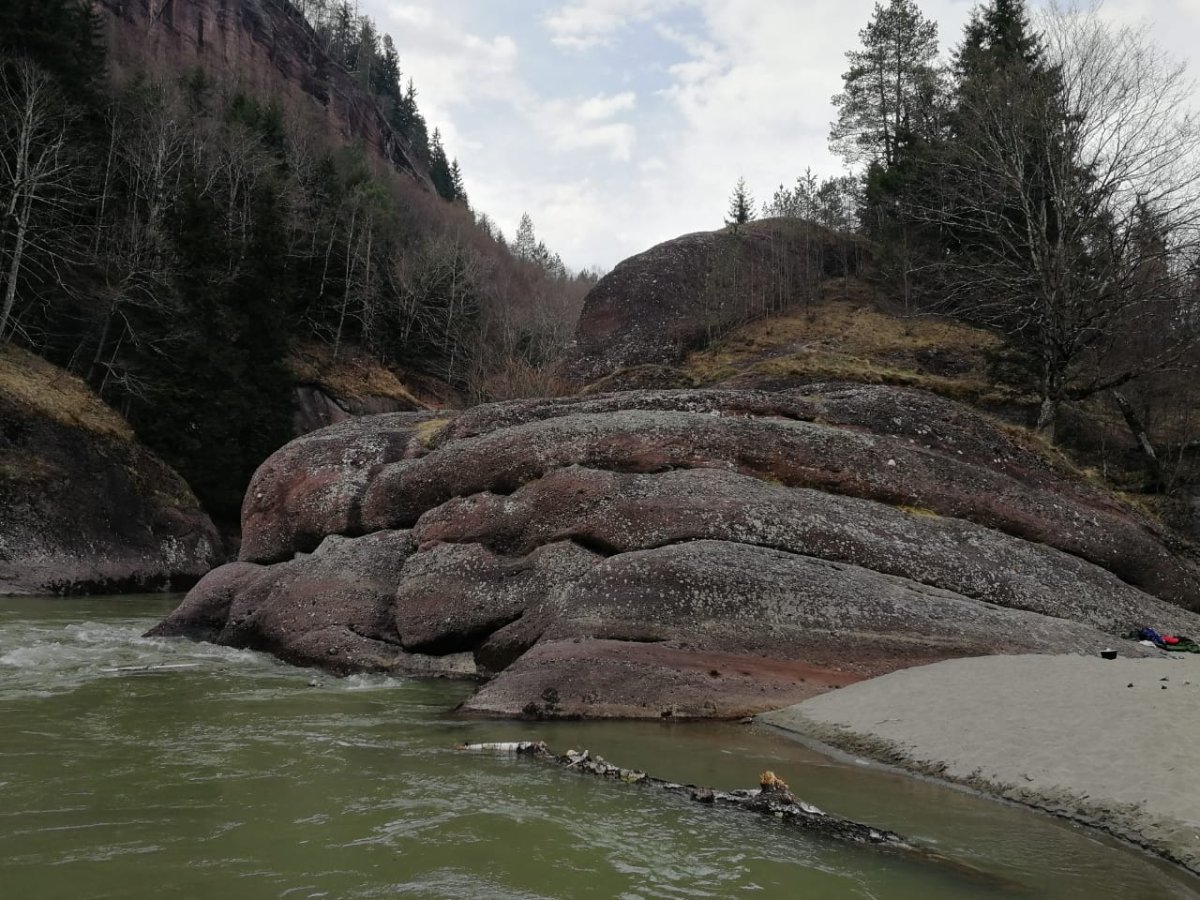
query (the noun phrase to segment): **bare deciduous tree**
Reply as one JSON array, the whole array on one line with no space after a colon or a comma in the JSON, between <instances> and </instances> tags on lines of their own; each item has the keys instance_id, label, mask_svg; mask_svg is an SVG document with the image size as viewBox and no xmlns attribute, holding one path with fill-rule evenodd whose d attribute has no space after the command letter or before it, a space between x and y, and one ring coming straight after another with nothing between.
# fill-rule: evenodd
<instances>
[{"instance_id":1,"label":"bare deciduous tree","mask_svg":"<svg viewBox=\"0 0 1200 900\"><path fill-rule=\"evenodd\" d=\"M40 255L42 265L52 272L65 250L50 238L55 220L77 199L76 170L71 161L68 136L73 117L48 74L26 58L0 59L0 217L0 286L0 341L15 329L14 311L18 289L32 255Z\"/></svg>"},{"instance_id":2,"label":"bare deciduous tree","mask_svg":"<svg viewBox=\"0 0 1200 900\"><path fill-rule=\"evenodd\" d=\"M1184 260L1194 254L1200 232L1200 122L1192 108L1192 86L1182 65L1174 64L1147 43L1144 29L1110 27L1092 10L1056 8L1041 22L1046 65L1039 71L1020 66L1000 67L959 95L960 134L932 162L929 193L913 201L911 213L957 237L957 244L939 264L947 276L949 302L970 317L995 325L1017 338L1038 360L1041 401L1039 428L1052 431L1061 404L1120 387L1139 375L1176 364L1194 340L1193 318L1183 308ZM1155 350L1134 357L1121 351L1133 331L1152 320L1159 329Z\"/></svg>"}]
</instances>

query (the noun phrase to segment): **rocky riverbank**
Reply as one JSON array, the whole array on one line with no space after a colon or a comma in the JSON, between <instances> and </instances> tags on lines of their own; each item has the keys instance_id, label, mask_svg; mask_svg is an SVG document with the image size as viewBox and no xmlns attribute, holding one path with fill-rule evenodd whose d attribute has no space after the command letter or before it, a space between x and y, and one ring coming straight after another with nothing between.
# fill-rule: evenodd
<instances>
[{"instance_id":1,"label":"rocky riverbank","mask_svg":"<svg viewBox=\"0 0 1200 900\"><path fill-rule=\"evenodd\" d=\"M736 717L778 708L869 676L947 658L998 653L1096 652L1142 621L1186 633L1200 633L1200 617L1179 607L1200 598L1200 573L1150 519L968 407L915 390L829 383L788 391L638 391L584 398L490 404L460 414L402 413L353 420L306 436L275 453L257 472L244 505L242 560L211 573L155 631L269 651L289 661L338 671L473 674L488 680L464 710L485 715L548 717Z\"/></svg>"}]
</instances>

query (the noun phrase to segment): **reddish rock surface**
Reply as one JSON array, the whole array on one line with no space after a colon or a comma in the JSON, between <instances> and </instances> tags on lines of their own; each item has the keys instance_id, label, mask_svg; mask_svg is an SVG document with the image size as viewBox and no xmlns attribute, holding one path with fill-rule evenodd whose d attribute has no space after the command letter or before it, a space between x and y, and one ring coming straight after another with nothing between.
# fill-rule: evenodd
<instances>
[{"instance_id":1,"label":"reddish rock surface","mask_svg":"<svg viewBox=\"0 0 1200 900\"><path fill-rule=\"evenodd\" d=\"M295 664L313 666L342 674L365 671L381 671L408 674L474 674L474 664L448 652L434 657L404 651L393 621L394 592L405 563L415 547L409 532L380 532L354 540L331 535L315 552L271 567L237 561L214 570L197 585L171 617L148 633L154 636L185 635L234 647L263 650Z\"/></svg>"},{"instance_id":2,"label":"reddish rock surface","mask_svg":"<svg viewBox=\"0 0 1200 900\"><path fill-rule=\"evenodd\" d=\"M1099 651L1139 624L1198 634L1200 617L1179 607L1200 599L1195 563L1169 547L1154 523L965 407L913 391L874 386L825 385L776 394L748 391L658 391L483 406L447 420L412 413L361 419L308 435L278 452L257 474L246 504L243 560L206 578L156 631L269 650L291 661L343 671L463 672L463 665L489 682L464 708L480 715L732 717L782 706L863 677L937 659L989 653Z\"/></svg>"},{"instance_id":3,"label":"reddish rock surface","mask_svg":"<svg viewBox=\"0 0 1200 900\"><path fill-rule=\"evenodd\" d=\"M869 677L866 673L752 655L682 649L661 644L592 639L569 641L546 641L529 650L501 679L493 680L468 701L465 710L480 715L512 716L515 709L523 716L535 718L683 718L740 717L768 709L780 708Z\"/></svg>"},{"instance_id":4,"label":"reddish rock surface","mask_svg":"<svg viewBox=\"0 0 1200 900\"><path fill-rule=\"evenodd\" d=\"M360 511L364 530L413 526L422 513L457 497L483 493L508 494L556 469L572 465L617 472L654 474L679 469L724 469L793 487L805 487L963 519L1018 537L1052 546L1105 567L1136 586L1186 606L1200 598L1200 579L1194 566L1172 554L1135 513L1086 494L1047 473L1024 475L962 455L920 447L916 439L772 416L720 415L720 410L683 412L625 408L607 413L577 413L567 404L559 416L492 431L477 437L443 444L433 455L382 466L362 496ZM624 406L636 403L636 394L619 395Z\"/></svg>"},{"instance_id":5,"label":"reddish rock surface","mask_svg":"<svg viewBox=\"0 0 1200 900\"><path fill-rule=\"evenodd\" d=\"M363 534L359 512L360 498L379 466L425 453L422 427L445 419L445 414L426 412L390 414L352 419L297 438L275 453L257 470L248 487L242 511L243 539L239 557L245 561L266 563L290 559L297 552L312 552L328 534Z\"/></svg>"}]
</instances>

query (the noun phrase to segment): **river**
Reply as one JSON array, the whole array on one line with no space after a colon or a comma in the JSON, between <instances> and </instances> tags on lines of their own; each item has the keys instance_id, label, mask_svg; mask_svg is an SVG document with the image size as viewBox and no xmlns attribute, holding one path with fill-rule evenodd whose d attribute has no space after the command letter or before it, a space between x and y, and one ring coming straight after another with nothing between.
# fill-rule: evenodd
<instances>
[{"instance_id":1,"label":"river","mask_svg":"<svg viewBox=\"0 0 1200 900\"><path fill-rule=\"evenodd\" d=\"M455 719L451 709L471 690L469 684L360 677L341 679L285 666L261 654L139 636L176 602L159 596L91 599L0 599L0 891L5 900L320 898L669 898L738 896L836 898L1182 898L1200 895L1198 881L1168 865L1068 823L851 760L833 760L758 727L728 724L479 722ZM602 783L522 759L479 757L454 751L459 742L543 738L557 751L575 745L667 778L725 788L753 786L761 769L773 769L801 796L830 812L894 829L988 875L976 881L949 867L806 836L775 822L613 783Z\"/></svg>"}]
</instances>

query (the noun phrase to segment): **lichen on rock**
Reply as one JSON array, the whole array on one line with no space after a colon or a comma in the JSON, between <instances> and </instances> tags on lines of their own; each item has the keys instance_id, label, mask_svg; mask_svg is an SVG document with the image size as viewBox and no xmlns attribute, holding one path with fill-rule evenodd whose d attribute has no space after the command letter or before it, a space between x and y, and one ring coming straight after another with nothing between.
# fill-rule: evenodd
<instances>
[{"instance_id":1,"label":"lichen on rock","mask_svg":"<svg viewBox=\"0 0 1200 900\"><path fill-rule=\"evenodd\" d=\"M1098 652L1140 621L1194 634L1200 572L1169 547L1155 523L967 407L914 390L830 383L792 391L667 390L489 404L456 415L402 414L365 418L308 435L277 452L256 474L244 512L243 561L211 574L157 630L267 650L291 661L343 671L365 669L426 674L472 672L489 681L463 708L480 715L682 718L740 716L778 707L881 672L951 657L998 653Z\"/></svg>"}]
</instances>

